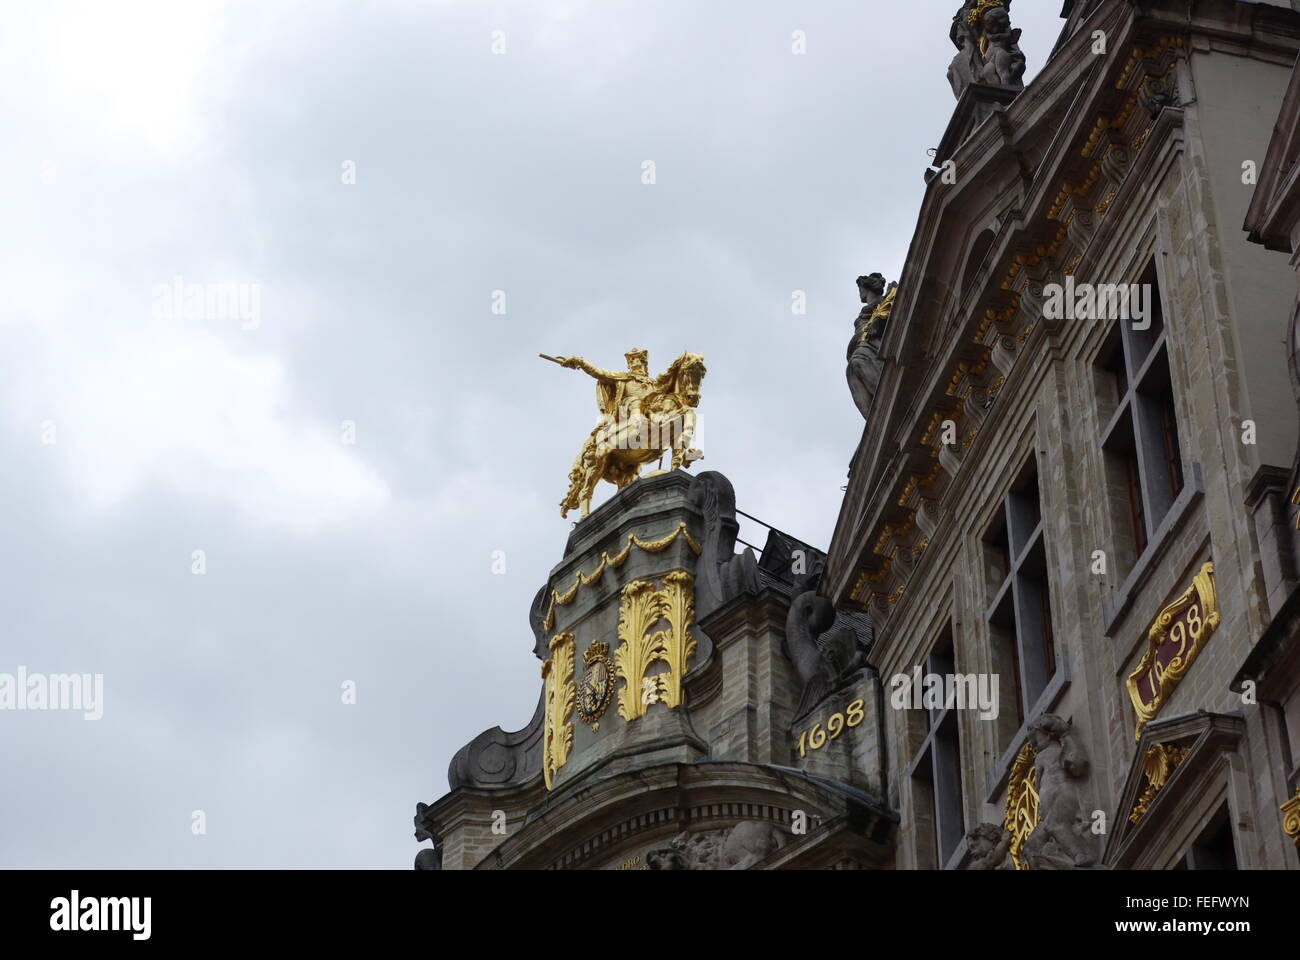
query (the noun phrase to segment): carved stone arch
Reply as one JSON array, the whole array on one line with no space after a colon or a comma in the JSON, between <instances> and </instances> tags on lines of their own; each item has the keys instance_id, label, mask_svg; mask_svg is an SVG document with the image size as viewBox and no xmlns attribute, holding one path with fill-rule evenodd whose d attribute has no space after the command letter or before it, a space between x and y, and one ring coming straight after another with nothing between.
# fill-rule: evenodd
<instances>
[{"instance_id":1,"label":"carved stone arch","mask_svg":"<svg viewBox=\"0 0 1300 960\"><path fill-rule=\"evenodd\" d=\"M864 792L783 767L741 763L718 762L705 764L666 764L613 774L557 796L545 815L519 825L475 869L772 869L782 867L821 868L818 847L833 839L864 867L892 867L891 833L896 819L881 801ZM750 835L737 856L728 856L727 841L737 826ZM677 863L665 863L677 837L685 842ZM806 821L806 833L794 833L792 826L795 815ZM701 858L705 844L716 855ZM688 842L697 837L707 844Z\"/></svg>"}]
</instances>

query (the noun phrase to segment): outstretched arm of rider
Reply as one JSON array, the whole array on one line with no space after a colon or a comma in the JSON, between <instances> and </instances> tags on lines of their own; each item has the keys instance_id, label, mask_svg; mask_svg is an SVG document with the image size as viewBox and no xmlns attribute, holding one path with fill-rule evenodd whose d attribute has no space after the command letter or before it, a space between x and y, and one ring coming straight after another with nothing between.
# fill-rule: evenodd
<instances>
[{"instance_id":1,"label":"outstretched arm of rider","mask_svg":"<svg viewBox=\"0 0 1300 960\"><path fill-rule=\"evenodd\" d=\"M628 379L628 375L624 373L609 371L600 368L580 357L570 357L563 360L563 365L569 368L582 370L597 380L613 380Z\"/></svg>"}]
</instances>

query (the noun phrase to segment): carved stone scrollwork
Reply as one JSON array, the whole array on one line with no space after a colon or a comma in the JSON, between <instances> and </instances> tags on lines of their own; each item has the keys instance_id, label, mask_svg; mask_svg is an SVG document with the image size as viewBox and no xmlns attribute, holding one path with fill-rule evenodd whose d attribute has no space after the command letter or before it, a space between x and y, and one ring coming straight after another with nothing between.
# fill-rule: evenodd
<instances>
[{"instance_id":1,"label":"carved stone scrollwork","mask_svg":"<svg viewBox=\"0 0 1300 960\"><path fill-rule=\"evenodd\" d=\"M941 444L939 451L939 463L945 473L954 477L959 471L962 457L964 453L964 446L959 435L958 442Z\"/></svg>"},{"instance_id":2,"label":"carved stone scrollwork","mask_svg":"<svg viewBox=\"0 0 1300 960\"><path fill-rule=\"evenodd\" d=\"M539 696L537 706L530 722L520 731L508 732L497 726L481 733L457 752L449 765L448 774L449 785L453 789L463 786L486 788L503 787L522 784L536 776L541 769L542 761L543 717L545 708L545 690Z\"/></svg>"},{"instance_id":3,"label":"carved stone scrollwork","mask_svg":"<svg viewBox=\"0 0 1300 960\"><path fill-rule=\"evenodd\" d=\"M735 553L739 526L737 519L734 488L724 475L715 471L707 471L696 476L688 492L688 502L702 517L703 527L695 588L698 618L703 619L723 604L742 594L757 593L759 586L758 565L753 551L747 548L742 554Z\"/></svg>"},{"instance_id":4,"label":"carved stone scrollwork","mask_svg":"<svg viewBox=\"0 0 1300 960\"><path fill-rule=\"evenodd\" d=\"M1113 184L1118 186L1124 179L1131 162L1132 154L1128 147L1121 145L1113 145L1106 150L1102 159L1102 174Z\"/></svg>"},{"instance_id":5,"label":"carved stone scrollwork","mask_svg":"<svg viewBox=\"0 0 1300 960\"><path fill-rule=\"evenodd\" d=\"M1067 237L1076 249L1082 249L1087 246L1095 230L1096 219L1093 213L1087 210L1076 209L1070 219L1067 229Z\"/></svg>"},{"instance_id":6,"label":"carved stone scrollwork","mask_svg":"<svg viewBox=\"0 0 1300 960\"><path fill-rule=\"evenodd\" d=\"M1049 272L1040 279L1031 279L1023 288L1018 311L1015 318L1015 323L1023 325L1016 337L1017 345L1025 340L1033 329L1044 316L1044 309L1048 296L1045 288L1050 284L1059 282L1058 276L1053 272ZM1054 330L1057 321L1049 321L1054 325L1048 328Z\"/></svg>"},{"instance_id":7,"label":"carved stone scrollwork","mask_svg":"<svg viewBox=\"0 0 1300 960\"><path fill-rule=\"evenodd\" d=\"M787 616L785 646L786 655L794 666L802 691L794 717L800 718L818 702L865 666L870 636L863 644L853 630L845 628L831 631L836 619L834 607L830 600L818 596L815 586L793 598Z\"/></svg>"},{"instance_id":8,"label":"carved stone scrollwork","mask_svg":"<svg viewBox=\"0 0 1300 960\"><path fill-rule=\"evenodd\" d=\"M905 582L910 578L916 562L916 555L912 554L911 543L899 539L897 546L890 555L893 571Z\"/></svg>"},{"instance_id":9,"label":"carved stone scrollwork","mask_svg":"<svg viewBox=\"0 0 1300 960\"><path fill-rule=\"evenodd\" d=\"M1180 103L1176 80L1176 71L1171 69L1158 76L1147 76L1141 85L1142 101L1153 120L1166 107L1179 107Z\"/></svg>"},{"instance_id":10,"label":"carved stone scrollwork","mask_svg":"<svg viewBox=\"0 0 1300 960\"><path fill-rule=\"evenodd\" d=\"M925 540L933 535L942 516L942 512L938 500L927 498L921 498L916 515L916 523Z\"/></svg>"},{"instance_id":11,"label":"carved stone scrollwork","mask_svg":"<svg viewBox=\"0 0 1300 960\"><path fill-rule=\"evenodd\" d=\"M987 384L973 388L967 398L966 409L971 416L973 421L981 425L986 418L989 410L993 405L1002 385L1005 381L1005 377L1000 375Z\"/></svg>"},{"instance_id":12,"label":"carved stone scrollwork","mask_svg":"<svg viewBox=\"0 0 1300 960\"><path fill-rule=\"evenodd\" d=\"M1297 788L1295 795L1279 807L1283 814L1283 830L1296 846L1300 848L1300 788Z\"/></svg>"},{"instance_id":13,"label":"carved stone scrollwork","mask_svg":"<svg viewBox=\"0 0 1300 960\"><path fill-rule=\"evenodd\" d=\"M1017 350L1019 345L1013 336L999 336L994 344L991 355L992 364L999 370L1003 377L1010 372L1015 362Z\"/></svg>"}]
</instances>

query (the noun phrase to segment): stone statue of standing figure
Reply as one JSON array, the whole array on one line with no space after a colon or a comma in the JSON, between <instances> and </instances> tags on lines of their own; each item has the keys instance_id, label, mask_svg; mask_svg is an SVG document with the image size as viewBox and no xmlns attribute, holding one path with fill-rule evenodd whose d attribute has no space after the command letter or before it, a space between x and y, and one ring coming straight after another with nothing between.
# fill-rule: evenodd
<instances>
[{"instance_id":1,"label":"stone statue of standing figure","mask_svg":"<svg viewBox=\"0 0 1300 960\"><path fill-rule=\"evenodd\" d=\"M983 63L978 50L978 38L975 30L967 22L965 7L954 16L950 34L950 38L958 51L951 62L948 71L948 80L955 96L960 98L963 91L971 84L980 80L982 75Z\"/></svg>"},{"instance_id":2,"label":"stone statue of standing figure","mask_svg":"<svg viewBox=\"0 0 1300 960\"><path fill-rule=\"evenodd\" d=\"M897 289L897 283L890 284L887 292L884 276L878 272L858 278L857 282L863 307L855 322L854 334L847 351L847 377L852 397L864 419L869 418L872 404L883 370L883 361L880 355L881 345Z\"/></svg>"}]
</instances>

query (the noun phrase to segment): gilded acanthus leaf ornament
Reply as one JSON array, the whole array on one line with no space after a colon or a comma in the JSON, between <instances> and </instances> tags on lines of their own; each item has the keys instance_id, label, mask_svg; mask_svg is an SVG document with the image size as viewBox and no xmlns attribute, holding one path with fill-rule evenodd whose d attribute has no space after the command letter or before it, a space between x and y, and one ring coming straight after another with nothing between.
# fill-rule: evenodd
<instances>
[{"instance_id":1,"label":"gilded acanthus leaf ornament","mask_svg":"<svg viewBox=\"0 0 1300 960\"><path fill-rule=\"evenodd\" d=\"M636 580L623 587L618 631L619 645L615 657L616 678L624 682L619 692L619 715L629 721L642 717L651 704L660 702L673 709L682 703L682 683L689 661L697 647L692 629L694 614L693 576L683 571L674 571L665 576L663 589L658 591L650 580ZM667 669L650 673L657 663L663 663Z\"/></svg>"},{"instance_id":2,"label":"gilded acanthus leaf ornament","mask_svg":"<svg viewBox=\"0 0 1300 960\"><path fill-rule=\"evenodd\" d=\"M542 664L542 675L545 681L544 731L543 738L543 778L548 790L554 787L555 774L566 762L573 746L574 729L572 720L577 694L574 678L575 660L575 639L572 633L565 632L556 635L550 642L551 657Z\"/></svg>"},{"instance_id":3,"label":"gilded acanthus leaf ornament","mask_svg":"<svg viewBox=\"0 0 1300 960\"><path fill-rule=\"evenodd\" d=\"M648 705L648 699L643 690L642 680L658 655L657 640L650 636L650 628L664 617L663 600L649 580L637 580L625 585L622 592L620 619L618 627L619 646L615 655L616 676L625 683L619 691L619 714L626 720L633 720L643 715Z\"/></svg>"},{"instance_id":4,"label":"gilded acanthus leaf ornament","mask_svg":"<svg viewBox=\"0 0 1300 960\"><path fill-rule=\"evenodd\" d=\"M668 665L668 671L660 681L661 701L671 708L679 706L682 700L681 687L689 659L695 654L696 642L692 629L694 618L693 577L684 571L674 571L665 576L665 585L661 594L664 604L664 615L669 625L668 636L664 638L663 661Z\"/></svg>"},{"instance_id":5,"label":"gilded acanthus leaf ornament","mask_svg":"<svg viewBox=\"0 0 1300 960\"><path fill-rule=\"evenodd\" d=\"M1158 792L1163 788L1174 771L1188 755L1189 748L1156 743L1149 749L1144 757L1144 773L1147 781L1146 786L1130 815L1130 821L1136 823L1146 813Z\"/></svg>"},{"instance_id":6,"label":"gilded acanthus leaf ornament","mask_svg":"<svg viewBox=\"0 0 1300 960\"><path fill-rule=\"evenodd\" d=\"M671 468L688 467L703 454L692 446L701 382L706 372L703 356L686 351L659 377L649 375L647 351L636 348L625 355L629 369L625 371L604 370L579 357L540 356L567 368L582 370L597 381L597 404L602 418L584 442L570 472L570 487L561 505L561 516L581 506L583 518L589 514L591 501L597 482L604 480L622 489L637 479L644 464L662 460L665 453L671 451Z\"/></svg>"}]
</instances>

